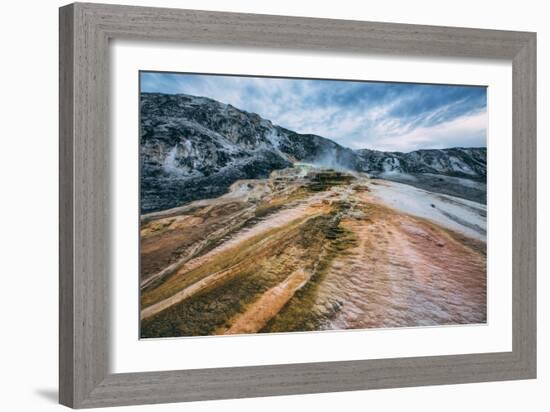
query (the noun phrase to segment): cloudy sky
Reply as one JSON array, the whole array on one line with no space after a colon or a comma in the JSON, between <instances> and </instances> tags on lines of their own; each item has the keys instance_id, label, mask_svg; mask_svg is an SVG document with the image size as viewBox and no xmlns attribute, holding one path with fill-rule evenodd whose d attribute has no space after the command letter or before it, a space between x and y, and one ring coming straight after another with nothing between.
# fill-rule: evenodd
<instances>
[{"instance_id":1,"label":"cloudy sky","mask_svg":"<svg viewBox=\"0 0 550 412\"><path fill-rule=\"evenodd\" d=\"M254 112L276 124L297 132L321 135L353 149L366 148L391 151L409 151L428 148L467 147L486 147L487 112L486 87L477 87L346 81L287 79L141 72L141 90L145 92L182 93L208 97L250 112Z\"/></svg>"}]
</instances>

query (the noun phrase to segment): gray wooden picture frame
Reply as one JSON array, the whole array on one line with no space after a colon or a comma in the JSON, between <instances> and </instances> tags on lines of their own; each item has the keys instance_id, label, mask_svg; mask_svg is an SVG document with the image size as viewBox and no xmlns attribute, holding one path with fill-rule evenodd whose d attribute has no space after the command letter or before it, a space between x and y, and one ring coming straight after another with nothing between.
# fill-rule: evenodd
<instances>
[{"instance_id":1,"label":"gray wooden picture frame","mask_svg":"<svg viewBox=\"0 0 550 412\"><path fill-rule=\"evenodd\" d=\"M75 408L296 394L536 378L536 33L411 25L294 17L77 3L60 8L60 274L59 397L62 404ZM403 54L443 57L504 59L513 63L513 203L513 348L511 352L243 367L116 374L109 373L108 308L109 217L108 213L109 173L109 40L118 38L181 42L203 45L219 45L357 53Z\"/></svg>"}]
</instances>

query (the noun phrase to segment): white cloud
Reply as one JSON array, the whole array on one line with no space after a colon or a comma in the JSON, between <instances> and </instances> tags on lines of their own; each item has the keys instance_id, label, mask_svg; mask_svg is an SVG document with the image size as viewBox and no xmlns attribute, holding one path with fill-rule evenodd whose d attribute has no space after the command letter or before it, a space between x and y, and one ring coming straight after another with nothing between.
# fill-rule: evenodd
<instances>
[{"instance_id":1,"label":"white cloud","mask_svg":"<svg viewBox=\"0 0 550 412\"><path fill-rule=\"evenodd\" d=\"M487 113L484 111L476 114L463 116L450 121L429 127L420 127L404 134L396 134L384 137L380 136L377 140L377 149L381 150L396 151L410 151L419 148L444 148L458 146L485 146L487 123Z\"/></svg>"}]
</instances>

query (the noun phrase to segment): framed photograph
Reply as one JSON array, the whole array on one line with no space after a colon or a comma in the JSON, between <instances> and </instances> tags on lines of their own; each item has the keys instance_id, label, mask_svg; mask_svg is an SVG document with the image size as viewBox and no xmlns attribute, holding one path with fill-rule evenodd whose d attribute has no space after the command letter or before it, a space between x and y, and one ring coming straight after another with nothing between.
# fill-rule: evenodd
<instances>
[{"instance_id":1,"label":"framed photograph","mask_svg":"<svg viewBox=\"0 0 550 412\"><path fill-rule=\"evenodd\" d=\"M536 37L535 33L76 3L60 8L60 403L77 408L536 378Z\"/></svg>"}]
</instances>

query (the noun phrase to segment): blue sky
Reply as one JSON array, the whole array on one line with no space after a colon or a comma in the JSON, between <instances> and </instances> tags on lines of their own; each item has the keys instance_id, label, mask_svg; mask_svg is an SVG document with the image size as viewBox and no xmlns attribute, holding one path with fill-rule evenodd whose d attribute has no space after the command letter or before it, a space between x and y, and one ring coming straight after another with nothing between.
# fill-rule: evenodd
<instances>
[{"instance_id":1,"label":"blue sky","mask_svg":"<svg viewBox=\"0 0 550 412\"><path fill-rule=\"evenodd\" d=\"M141 90L145 92L182 93L208 97L250 112L254 112L276 124L301 133L311 133L321 135L353 149L365 148L394 151L409 151L428 148L467 147L486 147L487 111L486 87L479 87L370 82L289 79L141 72Z\"/></svg>"}]
</instances>

